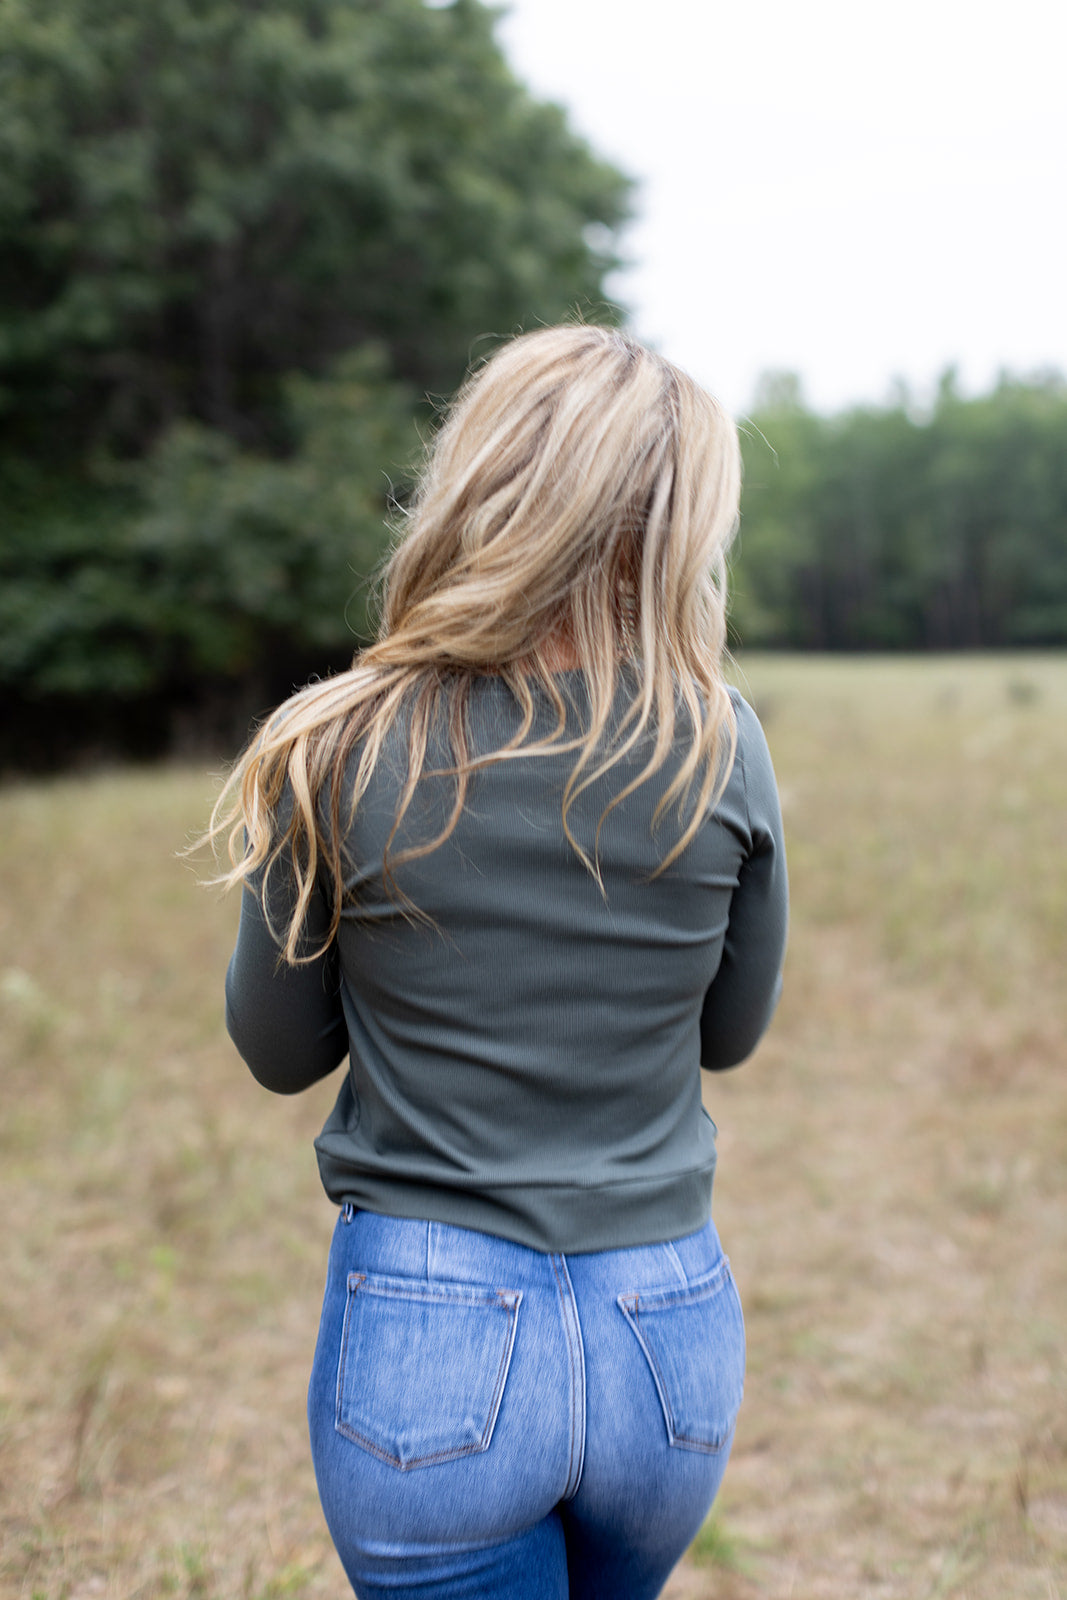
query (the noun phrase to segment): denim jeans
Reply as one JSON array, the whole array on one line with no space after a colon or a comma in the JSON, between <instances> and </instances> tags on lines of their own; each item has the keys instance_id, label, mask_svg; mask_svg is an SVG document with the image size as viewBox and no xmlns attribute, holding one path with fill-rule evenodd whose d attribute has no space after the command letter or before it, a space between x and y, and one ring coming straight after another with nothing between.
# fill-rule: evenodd
<instances>
[{"instance_id":1,"label":"denim jeans","mask_svg":"<svg viewBox=\"0 0 1067 1600\"><path fill-rule=\"evenodd\" d=\"M713 1225L669 1243L588 1254L543 1254L503 1239L445 1224L394 1218L344 1208L335 1231L308 1400L313 1456L325 1519L359 1600L396 1595L444 1600L491 1595L543 1600L640 1600L657 1594L704 1519L721 1482L743 1391L744 1331L738 1295Z\"/></svg>"}]
</instances>

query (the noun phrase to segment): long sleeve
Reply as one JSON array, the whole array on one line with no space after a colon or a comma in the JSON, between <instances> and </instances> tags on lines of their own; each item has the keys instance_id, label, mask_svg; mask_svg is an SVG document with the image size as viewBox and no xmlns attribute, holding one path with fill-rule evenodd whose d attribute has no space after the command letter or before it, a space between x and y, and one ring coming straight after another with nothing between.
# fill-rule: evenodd
<instances>
[{"instance_id":1,"label":"long sleeve","mask_svg":"<svg viewBox=\"0 0 1067 1600\"><path fill-rule=\"evenodd\" d=\"M763 732L751 709L738 697L736 701L751 846L732 896L721 964L706 995L701 1018L701 1065L708 1070L720 1070L739 1064L753 1051L770 1022L779 999L788 921L788 884L780 807L773 769Z\"/></svg>"},{"instance_id":2,"label":"long sleeve","mask_svg":"<svg viewBox=\"0 0 1067 1600\"><path fill-rule=\"evenodd\" d=\"M226 975L226 1024L231 1037L256 1079L266 1088L281 1094L297 1093L330 1073L347 1055L349 1042L341 1005L338 955L336 941L311 963L294 967L279 962L279 949L270 931L257 893L244 889L236 946ZM330 923L323 896L316 890L305 925L305 936L313 946L320 943ZM284 926L284 890L272 893L271 914L277 926ZM284 881L281 863L270 879Z\"/></svg>"}]
</instances>

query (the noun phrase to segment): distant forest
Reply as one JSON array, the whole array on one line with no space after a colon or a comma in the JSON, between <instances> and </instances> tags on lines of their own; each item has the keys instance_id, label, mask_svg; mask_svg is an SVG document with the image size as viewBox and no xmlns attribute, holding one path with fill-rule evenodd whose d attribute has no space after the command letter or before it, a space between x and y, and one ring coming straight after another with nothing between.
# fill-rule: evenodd
<instances>
[{"instance_id":1,"label":"distant forest","mask_svg":"<svg viewBox=\"0 0 1067 1600\"><path fill-rule=\"evenodd\" d=\"M404 495L420 439L471 363L513 332L576 314L610 323L622 315L604 296L632 185L573 132L560 108L537 101L513 75L494 38L495 11L473 0L432 9L419 0L5 0L0 9L0 670L5 703L0 762L41 765L95 749L151 754L207 738L233 745L249 719L313 672L344 666L368 631L368 580L386 549L389 507Z\"/></svg>"},{"instance_id":2,"label":"distant forest","mask_svg":"<svg viewBox=\"0 0 1067 1600\"><path fill-rule=\"evenodd\" d=\"M816 415L802 404L798 381L788 374L763 379L751 416L742 426L746 473L740 535L734 559L734 633L741 645L810 650L942 650L1063 646L1067 641L1067 383L1055 373L1024 379L1004 376L990 394L964 399L949 371L926 414L918 414L906 396L883 408L858 408L830 417Z\"/></svg>"},{"instance_id":3,"label":"distant forest","mask_svg":"<svg viewBox=\"0 0 1067 1600\"><path fill-rule=\"evenodd\" d=\"M632 202L632 185L513 77L493 36L494 12L476 0L433 9L415 0L23 0L0 5L0 683L0 766L43 766L98 752L150 755L206 743L235 746L252 717L314 673L343 667L373 627L372 588L420 446L442 401L497 338L569 317L622 321L604 288ZM948 376L928 416L901 404L825 418L806 409L795 378L766 378L742 431L747 475L734 568L733 640L743 647L857 651L1052 646L1067 644L1067 388L1060 377L1005 381L983 399L963 399Z\"/></svg>"}]
</instances>

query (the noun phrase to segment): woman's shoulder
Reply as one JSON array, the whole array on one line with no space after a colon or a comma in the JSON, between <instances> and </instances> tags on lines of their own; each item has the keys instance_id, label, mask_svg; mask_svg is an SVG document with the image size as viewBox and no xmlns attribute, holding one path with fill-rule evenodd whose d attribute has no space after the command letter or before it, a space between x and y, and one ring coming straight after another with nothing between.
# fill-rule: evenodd
<instances>
[{"instance_id":1,"label":"woman's shoulder","mask_svg":"<svg viewBox=\"0 0 1067 1600\"><path fill-rule=\"evenodd\" d=\"M735 767L743 785L750 819L754 824L772 819L779 814L778 789L768 742L760 718L751 704L735 686L729 686L728 691L734 712L737 732Z\"/></svg>"},{"instance_id":2,"label":"woman's shoulder","mask_svg":"<svg viewBox=\"0 0 1067 1600\"><path fill-rule=\"evenodd\" d=\"M750 742L756 742L765 746L766 742L761 722L754 707L737 686L727 684L727 692L733 708L737 726L739 745L743 736Z\"/></svg>"}]
</instances>

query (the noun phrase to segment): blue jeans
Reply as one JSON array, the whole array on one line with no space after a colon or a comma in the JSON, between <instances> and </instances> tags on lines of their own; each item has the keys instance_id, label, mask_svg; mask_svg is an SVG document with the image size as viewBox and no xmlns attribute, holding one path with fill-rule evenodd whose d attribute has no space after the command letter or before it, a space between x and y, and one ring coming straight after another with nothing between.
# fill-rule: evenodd
<instances>
[{"instance_id":1,"label":"blue jeans","mask_svg":"<svg viewBox=\"0 0 1067 1600\"><path fill-rule=\"evenodd\" d=\"M640 1600L657 1594L709 1511L725 1467L744 1384L744 1329L736 1288L713 1225L671 1243L587 1254L547 1255L496 1237L443 1224L395 1218L344 1208L335 1231L309 1397L309 1422L318 1487L330 1532L357 1596L444 1600L490 1595L545 1600Z\"/></svg>"}]
</instances>

